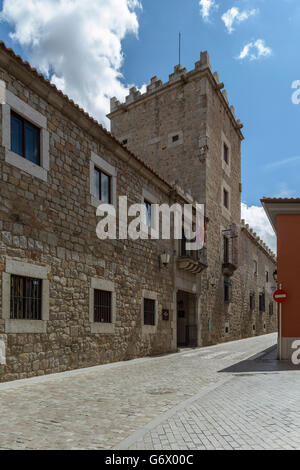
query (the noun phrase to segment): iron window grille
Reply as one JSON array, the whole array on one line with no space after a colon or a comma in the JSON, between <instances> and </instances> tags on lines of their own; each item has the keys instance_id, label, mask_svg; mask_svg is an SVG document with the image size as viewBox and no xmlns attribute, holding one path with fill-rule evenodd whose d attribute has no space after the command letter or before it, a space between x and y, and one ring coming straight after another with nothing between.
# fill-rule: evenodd
<instances>
[{"instance_id":1,"label":"iron window grille","mask_svg":"<svg viewBox=\"0 0 300 470\"><path fill-rule=\"evenodd\" d=\"M265 293L263 292L259 294L259 311L261 312L265 312Z\"/></svg>"},{"instance_id":2,"label":"iron window grille","mask_svg":"<svg viewBox=\"0 0 300 470\"><path fill-rule=\"evenodd\" d=\"M229 241L228 237L224 236L223 238L224 254L224 264L229 263Z\"/></svg>"},{"instance_id":3,"label":"iron window grille","mask_svg":"<svg viewBox=\"0 0 300 470\"><path fill-rule=\"evenodd\" d=\"M232 281L228 278L226 277L224 280L224 301L227 302L231 302L232 300Z\"/></svg>"},{"instance_id":4,"label":"iron window grille","mask_svg":"<svg viewBox=\"0 0 300 470\"><path fill-rule=\"evenodd\" d=\"M112 293L108 291L99 290L95 289L94 292L94 322L101 323L111 323L112 313Z\"/></svg>"},{"instance_id":5,"label":"iron window grille","mask_svg":"<svg viewBox=\"0 0 300 470\"><path fill-rule=\"evenodd\" d=\"M40 129L16 113L12 111L11 114L11 151L32 162L40 166Z\"/></svg>"},{"instance_id":6,"label":"iron window grille","mask_svg":"<svg viewBox=\"0 0 300 470\"><path fill-rule=\"evenodd\" d=\"M95 167L94 172L94 196L99 200L105 203L111 204L111 176L105 173L101 170Z\"/></svg>"},{"instance_id":7,"label":"iron window grille","mask_svg":"<svg viewBox=\"0 0 300 470\"><path fill-rule=\"evenodd\" d=\"M11 275L11 291L10 314L10 319L33 320L42 320L42 280L14 275Z\"/></svg>"},{"instance_id":8,"label":"iron window grille","mask_svg":"<svg viewBox=\"0 0 300 470\"><path fill-rule=\"evenodd\" d=\"M155 300L151 299L144 298L144 325L155 325Z\"/></svg>"}]
</instances>

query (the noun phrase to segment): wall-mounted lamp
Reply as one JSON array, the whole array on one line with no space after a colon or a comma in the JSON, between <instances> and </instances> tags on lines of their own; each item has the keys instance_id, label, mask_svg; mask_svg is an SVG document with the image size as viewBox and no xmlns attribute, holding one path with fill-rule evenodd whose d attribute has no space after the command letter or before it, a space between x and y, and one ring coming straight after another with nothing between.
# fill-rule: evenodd
<instances>
[{"instance_id":1,"label":"wall-mounted lamp","mask_svg":"<svg viewBox=\"0 0 300 470\"><path fill-rule=\"evenodd\" d=\"M163 252L165 253L160 254L159 257L159 264L160 268L163 267L167 267L169 265L170 261L170 254Z\"/></svg>"}]
</instances>

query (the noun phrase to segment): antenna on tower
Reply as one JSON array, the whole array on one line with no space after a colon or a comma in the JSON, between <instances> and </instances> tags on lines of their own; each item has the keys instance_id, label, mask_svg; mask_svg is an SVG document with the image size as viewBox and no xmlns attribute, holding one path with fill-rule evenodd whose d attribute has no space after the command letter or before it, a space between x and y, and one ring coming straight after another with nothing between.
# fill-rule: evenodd
<instances>
[{"instance_id":1,"label":"antenna on tower","mask_svg":"<svg viewBox=\"0 0 300 470\"><path fill-rule=\"evenodd\" d=\"M181 32L179 32L179 66L181 63Z\"/></svg>"}]
</instances>

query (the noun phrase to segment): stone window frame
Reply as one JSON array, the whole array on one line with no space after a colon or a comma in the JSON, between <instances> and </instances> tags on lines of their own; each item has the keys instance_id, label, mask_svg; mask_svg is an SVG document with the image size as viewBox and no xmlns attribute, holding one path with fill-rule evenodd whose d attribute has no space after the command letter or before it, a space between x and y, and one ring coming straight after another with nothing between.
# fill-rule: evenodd
<instances>
[{"instance_id":1,"label":"stone window frame","mask_svg":"<svg viewBox=\"0 0 300 470\"><path fill-rule=\"evenodd\" d=\"M47 119L44 115L37 111L31 106L6 89L6 83L0 79L0 102L2 105L2 144L5 149L5 162L14 166L28 174L41 180L47 183L47 178L50 167L49 142L49 133L47 129ZM11 111L13 111L40 129L40 164L38 165L11 151Z\"/></svg>"},{"instance_id":2,"label":"stone window frame","mask_svg":"<svg viewBox=\"0 0 300 470\"><path fill-rule=\"evenodd\" d=\"M168 144L168 148L173 147L184 144L183 143L183 131L181 130L174 132L168 134L167 140ZM173 138L176 136L178 136L178 141L177 139L174 143Z\"/></svg>"},{"instance_id":3,"label":"stone window frame","mask_svg":"<svg viewBox=\"0 0 300 470\"><path fill-rule=\"evenodd\" d=\"M230 142L225 135L223 131L222 133L221 140L221 152L222 168L228 177L229 176L231 175L231 169L232 151L232 147ZM225 143L228 149L228 156L229 160L228 165L224 159L224 145Z\"/></svg>"},{"instance_id":4,"label":"stone window frame","mask_svg":"<svg viewBox=\"0 0 300 470\"><path fill-rule=\"evenodd\" d=\"M117 171L116 167L109 163L103 158L98 155L92 151L90 161L90 194L91 198L90 202L92 206L97 208L97 207L104 202L95 197L94 192L94 183L95 181L94 176L94 172L95 168L97 168L105 173L111 177L111 203L116 209L117 199Z\"/></svg>"},{"instance_id":5,"label":"stone window frame","mask_svg":"<svg viewBox=\"0 0 300 470\"><path fill-rule=\"evenodd\" d=\"M49 320L49 292L50 284L48 278L48 267L37 265L19 260L11 259L6 259L5 270L2 275L2 317L5 321L5 333L46 333L47 327L47 323ZM42 320L28 320L10 319L10 312L11 289L11 275L17 275L26 277L30 277L42 280Z\"/></svg>"},{"instance_id":6,"label":"stone window frame","mask_svg":"<svg viewBox=\"0 0 300 470\"><path fill-rule=\"evenodd\" d=\"M222 215L226 218L230 220L231 218L231 189L229 185L223 179L221 189L221 199ZM228 193L228 207L227 209L224 205L224 191L225 189Z\"/></svg>"},{"instance_id":7,"label":"stone window frame","mask_svg":"<svg viewBox=\"0 0 300 470\"><path fill-rule=\"evenodd\" d=\"M91 278L89 292L89 320L92 334L115 334L116 314L116 296L115 283L111 281L99 278ZM111 323L94 322L94 290L101 290L111 292Z\"/></svg>"},{"instance_id":8,"label":"stone window frame","mask_svg":"<svg viewBox=\"0 0 300 470\"><path fill-rule=\"evenodd\" d=\"M141 307L141 317L142 333L143 335L154 334L156 333L158 324L158 318L159 314L158 309L158 293L156 292L144 289L142 290ZM155 301L155 324L153 325L145 325L144 322L144 299L150 299Z\"/></svg>"}]
</instances>

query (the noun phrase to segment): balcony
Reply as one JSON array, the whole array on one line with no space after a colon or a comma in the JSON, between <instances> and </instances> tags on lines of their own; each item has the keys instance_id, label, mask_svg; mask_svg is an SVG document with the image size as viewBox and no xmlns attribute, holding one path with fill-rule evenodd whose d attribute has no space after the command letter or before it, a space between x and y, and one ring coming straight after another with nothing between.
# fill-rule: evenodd
<instances>
[{"instance_id":1,"label":"balcony","mask_svg":"<svg viewBox=\"0 0 300 470\"><path fill-rule=\"evenodd\" d=\"M180 252L180 256L177 259L177 263L178 269L184 270L192 273L197 274L203 271L207 266L207 251L205 247L200 250L192 250L190 251L185 249L183 246Z\"/></svg>"},{"instance_id":2,"label":"balcony","mask_svg":"<svg viewBox=\"0 0 300 470\"><path fill-rule=\"evenodd\" d=\"M224 262L222 265L222 271L223 275L228 276L226 277L231 277L234 273L236 271L237 267L236 265L230 262Z\"/></svg>"}]
</instances>

